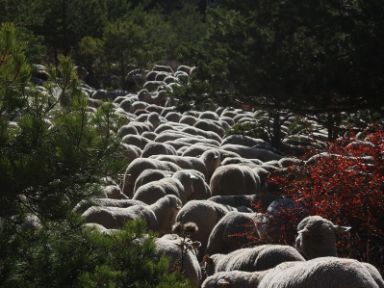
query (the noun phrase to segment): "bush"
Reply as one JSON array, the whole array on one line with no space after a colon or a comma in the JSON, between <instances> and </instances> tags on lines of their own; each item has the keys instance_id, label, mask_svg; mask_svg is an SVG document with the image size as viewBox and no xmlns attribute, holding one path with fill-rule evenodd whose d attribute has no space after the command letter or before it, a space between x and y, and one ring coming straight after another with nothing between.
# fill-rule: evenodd
<instances>
[{"instance_id":1,"label":"bush","mask_svg":"<svg viewBox=\"0 0 384 288\"><path fill-rule=\"evenodd\" d=\"M172 287L179 288L190 287L186 281L182 281L179 275L168 273L168 262L166 258L157 256L153 240L154 236L146 234L146 230L143 222L132 222L122 230L109 235L83 228L80 221L73 216L61 223L53 222L47 223L42 229L33 231L19 227L17 231L13 230L14 225L5 225L2 236L12 236L9 238L1 237L0 242L0 287L7 287L83 287ZM143 241L143 235L149 235Z\"/></svg>"},{"instance_id":2,"label":"bush","mask_svg":"<svg viewBox=\"0 0 384 288\"><path fill-rule=\"evenodd\" d=\"M305 210L311 215L320 215L338 224L352 226L352 230L350 236L340 239L338 246L340 256L354 258L372 263L384 271L383 247L384 241L384 229L382 224L384 220L384 203L383 199L384 185L384 163L383 159L384 137L383 130L368 135L368 139L373 143L374 147L363 145L359 146L345 145L351 141L348 139L330 144L328 150L330 157L322 157L301 171L294 170L290 175L272 177L269 181L280 186L284 194L292 198L300 208ZM295 224L299 222L297 211L291 211L286 215L290 220L287 224L290 228L284 227L282 233L282 241L292 239L293 235L284 233L290 231L295 231ZM371 156L370 160L363 158L365 156Z\"/></svg>"},{"instance_id":3,"label":"bush","mask_svg":"<svg viewBox=\"0 0 384 288\"><path fill-rule=\"evenodd\" d=\"M0 287L166 287L189 287L179 276L168 273L167 259L156 257L152 234L139 246L134 241L147 235L142 223L132 223L124 230L110 236L83 229L81 221L72 214L71 210L78 201L99 193L103 177L115 178L126 169L127 162L120 147L120 140L114 133L123 120L115 113L111 103L104 103L95 114L88 111L87 95L81 90L75 68L69 58L61 57L59 67L51 73L51 81L45 82L44 87L37 87L30 83L30 67L26 60L23 45L17 41L15 28L9 24L0 26L0 225Z\"/></svg>"}]
</instances>

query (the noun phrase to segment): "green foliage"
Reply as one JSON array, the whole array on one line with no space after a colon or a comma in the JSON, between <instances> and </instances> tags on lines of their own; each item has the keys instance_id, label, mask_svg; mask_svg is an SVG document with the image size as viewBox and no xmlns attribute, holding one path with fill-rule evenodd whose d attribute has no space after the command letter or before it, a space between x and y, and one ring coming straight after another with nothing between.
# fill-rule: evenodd
<instances>
[{"instance_id":1,"label":"green foliage","mask_svg":"<svg viewBox=\"0 0 384 288\"><path fill-rule=\"evenodd\" d=\"M169 46L173 41L173 33L169 24L164 22L160 14L152 13L146 13L140 5L132 11L126 17L110 23L106 27L103 37L104 45L104 52L109 63L114 64L113 70L109 72L119 75L122 80L125 77L129 67L145 67L150 64L164 59Z\"/></svg>"},{"instance_id":2,"label":"green foliage","mask_svg":"<svg viewBox=\"0 0 384 288\"><path fill-rule=\"evenodd\" d=\"M119 118L111 113L111 108L107 109L103 106L96 114L87 113L87 98L79 88L79 81L73 64L67 57L60 57L59 69L52 74L52 80L60 75L60 81L47 83L43 92L29 83L30 69L24 56L23 45L17 42L14 26L4 24L0 31L0 66L0 110L2 116L0 122L1 133L0 152L0 187L7 187L1 190L0 217L7 217L21 211L33 212L49 218L62 218L77 201L96 192L95 184L100 182L102 177L109 176L115 178L125 167L123 154L119 147L117 137L108 133L100 133L100 126L109 125L103 123L115 123ZM20 201L20 196L26 200Z\"/></svg>"},{"instance_id":3,"label":"green foliage","mask_svg":"<svg viewBox=\"0 0 384 288\"><path fill-rule=\"evenodd\" d=\"M378 75L383 72L376 64L372 57L365 53L369 51L374 52L375 57L381 58L383 53L379 52L384 43L379 37L378 27L383 27L383 21L378 19L378 15L383 15L383 9L378 7L376 1L346 1L342 2L320 1L313 5L306 2L284 1L237 1L227 0L217 7L209 10L207 16L209 30L207 39L197 57L199 67L206 71L203 75L220 90L233 95L244 102L284 108L285 107L299 109L304 105L308 108L322 109L359 107L360 104L373 106L379 101L375 95L384 87L382 80ZM367 67L369 61L372 68ZM372 77L366 77L369 72Z\"/></svg>"},{"instance_id":4,"label":"green foliage","mask_svg":"<svg viewBox=\"0 0 384 288\"><path fill-rule=\"evenodd\" d=\"M168 260L157 256L153 241L154 235L148 234L142 222L131 223L123 231L107 235L84 228L83 222L70 211L78 201L100 192L102 177L109 176L116 179L118 173L122 172L127 163L120 148L120 142L114 133L125 121L114 111L112 103L104 103L95 114L88 111L86 94L79 88L79 82L74 65L68 57L60 56L60 62L57 70L53 69L51 75L52 81L48 81L43 88L34 87L29 81L30 69L24 54L25 47L18 42L15 29L10 23L0 27L0 109L1 113L0 124L1 131L0 154L0 258L0 287L7 287L148 287L189 287L188 283L175 274L168 273Z\"/></svg>"},{"instance_id":5,"label":"green foliage","mask_svg":"<svg viewBox=\"0 0 384 288\"><path fill-rule=\"evenodd\" d=\"M18 225L18 232L14 234L13 226L6 222L1 232L0 245L0 276L0 283L1 287L87 287L172 287L179 288L189 287L186 281L181 281L179 275L168 273L168 259L157 256L153 242L154 236L146 234L146 230L143 222L132 222L122 230L109 235L82 227L80 222L77 218L72 217L60 223L54 222L47 222L40 230L29 230ZM4 237L12 235L11 238Z\"/></svg>"},{"instance_id":6,"label":"green foliage","mask_svg":"<svg viewBox=\"0 0 384 288\"><path fill-rule=\"evenodd\" d=\"M211 109L215 107L215 103L211 101L213 100L208 94L209 88L206 82L201 81L194 77L181 81L180 86L176 85L172 87L171 96L172 94L172 100L175 105L180 112L184 112L193 109L203 110L206 109Z\"/></svg>"}]
</instances>

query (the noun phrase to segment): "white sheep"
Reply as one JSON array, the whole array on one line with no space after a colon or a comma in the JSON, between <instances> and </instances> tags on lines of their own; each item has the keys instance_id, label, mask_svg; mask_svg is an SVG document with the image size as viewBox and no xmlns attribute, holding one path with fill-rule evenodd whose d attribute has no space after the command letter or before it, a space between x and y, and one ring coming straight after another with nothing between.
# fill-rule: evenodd
<instances>
[{"instance_id":1,"label":"white sheep","mask_svg":"<svg viewBox=\"0 0 384 288\"><path fill-rule=\"evenodd\" d=\"M212 275L215 273L223 271L233 271L235 270L252 272L257 271L261 271L273 268L279 264L290 261L305 261L301 254L293 247L286 245L272 245L268 244L266 245L262 245L250 248L245 248L236 250L228 254L216 254L208 256L209 255L204 256L205 268L207 275Z\"/></svg>"},{"instance_id":2,"label":"white sheep","mask_svg":"<svg viewBox=\"0 0 384 288\"><path fill-rule=\"evenodd\" d=\"M144 170L149 169L159 169L171 171L175 172L181 169L180 167L173 163L161 161L155 159L141 158L137 158L130 163L127 168L124 175L123 185L122 192L129 197L132 197L134 188L135 182L137 178Z\"/></svg>"},{"instance_id":3,"label":"white sheep","mask_svg":"<svg viewBox=\"0 0 384 288\"><path fill-rule=\"evenodd\" d=\"M210 186L212 191L212 195L231 195L252 194L256 194L260 193L260 186L261 182L259 176L250 168L246 166L233 164L231 165L221 166L216 169L210 181Z\"/></svg>"},{"instance_id":4,"label":"white sheep","mask_svg":"<svg viewBox=\"0 0 384 288\"><path fill-rule=\"evenodd\" d=\"M182 203L181 203L180 199L173 195L167 195L151 205L136 205L125 208L115 207L93 206L87 209L82 215L82 217L86 223L96 223L101 225L108 229L120 229L129 221L137 219L143 219L147 224L149 230L163 234L170 232L173 224L174 224L176 215L181 208Z\"/></svg>"},{"instance_id":5,"label":"white sheep","mask_svg":"<svg viewBox=\"0 0 384 288\"><path fill-rule=\"evenodd\" d=\"M132 199L142 201L147 204L153 204L159 199L167 195L172 194L176 196L181 199L182 203L185 203L186 201L184 193L184 188L180 181L171 177L167 177L162 179L145 184L139 187L135 192Z\"/></svg>"},{"instance_id":6,"label":"white sheep","mask_svg":"<svg viewBox=\"0 0 384 288\"><path fill-rule=\"evenodd\" d=\"M348 226L342 226L333 224L331 221L324 218L320 216L308 216L299 223L297 227L297 231L298 235L295 242L295 246L302 254L306 259L310 259L318 257L329 256L337 256L336 239L336 235L339 233L344 233L349 231L352 228Z\"/></svg>"}]
</instances>

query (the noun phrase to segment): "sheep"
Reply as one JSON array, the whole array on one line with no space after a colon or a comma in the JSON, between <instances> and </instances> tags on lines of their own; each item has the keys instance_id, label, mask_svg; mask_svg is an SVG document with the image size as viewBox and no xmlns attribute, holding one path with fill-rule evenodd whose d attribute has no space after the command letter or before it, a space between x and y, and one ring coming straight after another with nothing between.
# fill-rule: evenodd
<instances>
[{"instance_id":1,"label":"sheep","mask_svg":"<svg viewBox=\"0 0 384 288\"><path fill-rule=\"evenodd\" d=\"M224 138L222 141L221 145L232 144L241 145L249 147L252 147L256 145L261 145L259 144L265 145L271 147L265 140L258 138L254 138L247 136L243 135L239 135L235 134L236 135L231 135Z\"/></svg>"},{"instance_id":2,"label":"sheep","mask_svg":"<svg viewBox=\"0 0 384 288\"><path fill-rule=\"evenodd\" d=\"M137 219L143 219L147 224L149 229L156 232L159 231L159 225L154 212L145 206L141 205L135 205L127 208L113 207L97 206L93 206L89 208L81 215L86 223L94 223L99 224L103 226L108 229L120 229L129 221Z\"/></svg>"},{"instance_id":3,"label":"sheep","mask_svg":"<svg viewBox=\"0 0 384 288\"><path fill-rule=\"evenodd\" d=\"M124 125L120 127L117 132L117 135L122 138L127 135L138 135L139 133L138 129L136 127L128 125Z\"/></svg>"},{"instance_id":4,"label":"sheep","mask_svg":"<svg viewBox=\"0 0 384 288\"><path fill-rule=\"evenodd\" d=\"M94 223L99 224L108 229L120 229L129 221L137 219L143 219L146 221L149 230L163 234L169 233L175 221L175 216L180 209L182 204L179 198L173 195L166 195L151 205L136 205L125 208L115 207L93 206L89 208L81 215L86 223Z\"/></svg>"},{"instance_id":5,"label":"sheep","mask_svg":"<svg viewBox=\"0 0 384 288\"><path fill-rule=\"evenodd\" d=\"M171 177L173 173L173 172L165 170L155 169L146 169L138 176L135 182L134 187L134 191L137 191L138 188L148 183L162 179L167 177Z\"/></svg>"},{"instance_id":6,"label":"sheep","mask_svg":"<svg viewBox=\"0 0 384 288\"><path fill-rule=\"evenodd\" d=\"M227 144L220 147L223 149L229 151L234 152L240 155L241 157L249 159L258 159L264 162L274 160L279 160L283 157L282 156L272 151L262 148L254 147L250 147L242 145L232 144Z\"/></svg>"},{"instance_id":7,"label":"sheep","mask_svg":"<svg viewBox=\"0 0 384 288\"><path fill-rule=\"evenodd\" d=\"M179 121L181 118L181 114L177 112L172 112L168 113L165 117L166 120L172 122L179 122Z\"/></svg>"},{"instance_id":8,"label":"sheep","mask_svg":"<svg viewBox=\"0 0 384 288\"><path fill-rule=\"evenodd\" d=\"M193 157L180 156L170 155L155 155L150 158L156 159L161 161L165 161L174 163L180 167L184 169L192 169L196 170L200 172L207 178L209 175L208 176L208 171L206 167L206 163L203 161L207 159L203 155L201 159ZM208 165L209 167L209 163L207 163Z\"/></svg>"},{"instance_id":9,"label":"sheep","mask_svg":"<svg viewBox=\"0 0 384 288\"><path fill-rule=\"evenodd\" d=\"M142 201L147 204L152 204L164 196L170 194L176 195L177 197L181 199L182 203L185 203L186 201L184 193L184 188L180 181L171 177L167 177L162 179L145 184L137 189L134 194L132 199Z\"/></svg>"},{"instance_id":10,"label":"sheep","mask_svg":"<svg viewBox=\"0 0 384 288\"><path fill-rule=\"evenodd\" d=\"M356 260L343 258L329 257L324 257L303 262L289 262L283 263L268 271L261 277L258 288L303 288L307 287L316 288L324 287L339 288L343 288L347 287L354 288L378 288L383 282L381 277L381 284L377 282L366 265Z\"/></svg>"},{"instance_id":11,"label":"sheep","mask_svg":"<svg viewBox=\"0 0 384 288\"><path fill-rule=\"evenodd\" d=\"M159 230L160 234L164 234L171 233L173 225L175 224L176 217L178 213L182 207L182 202L177 196L169 194L163 197L157 201L153 204L149 206L154 213L159 224Z\"/></svg>"},{"instance_id":12,"label":"sheep","mask_svg":"<svg viewBox=\"0 0 384 288\"><path fill-rule=\"evenodd\" d=\"M126 208L136 205L146 205L144 202L136 200L128 199L121 199L98 198L94 198L90 199L84 199L77 203L76 206L71 210L76 213L80 214L84 213L87 209L93 206L109 207L113 207Z\"/></svg>"},{"instance_id":13,"label":"sheep","mask_svg":"<svg viewBox=\"0 0 384 288\"><path fill-rule=\"evenodd\" d=\"M286 168L293 165L300 166L304 165L304 161L301 160L297 158L285 157L279 160L281 167Z\"/></svg>"},{"instance_id":14,"label":"sheep","mask_svg":"<svg viewBox=\"0 0 384 288\"><path fill-rule=\"evenodd\" d=\"M160 115L163 110L163 107L161 106L159 106L155 104L151 104L145 108L145 111L152 113L150 112L154 112Z\"/></svg>"},{"instance_id":15,"label":"sheep","mask_svg":"<svg viewBox=\"0 0 384 288\"><path fill-rule=\"evenodd\" d=\"M135 159L140 157L142 153L142 150L138 147L134 145L124 144L126 143L120 143L121 147L123 148L122 151L127 160L129 160L131 161Z\"/></svg>"},{"instance_id":16,"label":"sheep","mask_svg":"<svg viewBox=\"0 0 384 288\"><path fill-rule=\"evenodd\" d=\"M175 172L181 169L180 167L173 163L161 161L155 159L141 158L137 158L130 163L125 171L123 183L122 192L129 197L132 197L134 185L137 178L144 170L149 169L159 169L171 171Z\"/></svg>"},{"instance_id":17,"label":"sheep","mask_svg":"<svg viewBox=\"0 0 384 288\"><path fill-rule=\"evenodd\" d=\"M207 242L207 246L205 252L206 254L227 253L234 251L234 250L246 247L250 245L250 240L247 236L257 234L257 227L256 222L255 213L246 213L235 211L230 211L223 216L215 225L212 229Z\"/></svg>"},{"instance_id":18,"label":"sheep","mask_svg":"<svg viewBox=\"0 0 384 288\"><path fill-rule=\"evenodd\" d=\"M260 204L263 209L267 209L267 208L272 202L280 197L281 196L270 194L264 194L254 195L250 194L252 195L218 195L208 198L209 201L211 201L225 205L228 205L234 207L248 207L252 209L255 209L256 205Z\"/></svg>"},{"instance_id":19,"label":"sheep","mask_svg":"<svg viewBox=\"0 0 384 288\"><path fill-rule=\"evenodd\" d=\"M137 135L127 135L123 137L121 141L123 143L136 146L141 149L145 149L144 148L150 141L147 139L141 136Z\"/></svg>"},{"instance_id":20,"label":"sheep","mask_svg":"<svg viewBox=\"0 0 384 288\"><path fill-rule=\"evenodd\" d=\"M206 255L204 258L205 266L205 270L208 275L223 271L233 271L235 270L252 272L257 271L261 271L272 268L283 262L294 261L305 261L302 255L293 247L286 245L272 245L268 244L266 245L262 245L250 248L245 248L236 250L228 254L215 254L210 256Z\"/></svg>"},{"instance_id":21,"label":"sheep","mask_svg":"<svg viewBox=\"0 0 384 288\"><path fill-rule=\"evenodd\" d=\"M215 133L221 137L223 137L225 133L224 129L219 125L215 122L211 120L203 119L205 120L199 120L192 126L201 129L205 131L211 131Z\"/></svg>"},{"instance_id":22,"label":"sheep","mask_svg":"<svg viewBox=\"0 0 384 288\"><path fill-rule=\"evenodd\" d=\"M153 92L160 88L164 88L168 84L163 81L158 81L154 80L156 81L146 81L143 86L143 88L148 90L149 92Z\"/></svg>"},{"instance_id":23,"label":"sheep","mask_svg":"<svg viewBox=\"0 0 384 288\"><path fill-rule=\"evenodd\" d=\"M219 150L215 149L208 149L210 150L206 150L200 157L200 158L204 163L206 167L208 174L208 176L206 178L207 181L209 181L216 170L220 165L221 161L221 155Z\"/></svg>"},{"instance_id":24,"label":"sheep","mask_svg":"<svg viewBox=\"0 0 384 288\"><path fill-rule=\"evenodd\" d=\"M234 208L210 201L202 200L191 200L184 205L176 217L176 223L184 224L188 222L193 222L197 224L198 230L197 232L191 235L191 239L197 241L201 242L201 246L199 249L201 255L205 250L209 235L210 235L211 231L218 221L227 213L236 209Z\"/></svg>"},{"instance_id":25,"label":"sheep","mask_svg":"<svg viewBox=\"0 0 384 288\"><path fill-rule=\"evenodd\" d=\"M219 143L221 143L222 140L220 136L216 133L211 131L207 131L191 126L184 128L180 131L193 135L197 135L205 137L205 138L217 141Z\"/></svg>"},{"instance_id":26,"label":"sheep","mask_svg":"<svg viewBox=\"0 0 384 288\"><path fill-rule=\"evenodd\" d=\"M212 191L212 195L228 195L251 194L256 194L260 193L260 179L256 173L249 167L240 165L233 164L231 165L221 166L216 169L210 181L210 186Z\"/></svg>"},{"instance_id":27,"label":"sheep","mask_svg":"<svg viewBox=\"0 0 384 288\"><path fill-rule=\"evenodd\" d=\"M172 146L165 143L149 142L144 148L142 153L141 156L143 158L147 158L153 155L176 155L177 153L175 149Z\"/></svg>"},{"instance_id":28,"label":"sheep","mask_svg":"<svg viewBox=\"0 0 384 288\"><path fill-rule=\"evenodd\" d=\"M174 72L174 71L171 66L165 65L163 65L155 64L153 68L152 67L152 71L161 72L167 72L171 74L175 73Z\"/></svg>"},{"instance_id":29,"label":"sheep","mask_svg":"<svg viewBox=\"0 0 384 288\"><path fill-rule=\"evenodd\" d=\"M184 115L180 118L179 123L181 123L186 124L192 126L199 120L195 117L190 115Z\"/></svg>"},{"instance_id":30,"label":"sheep","mask_svg":"<svg viewBox=\"0 0 384 288\"><path fill-rule=\"evenodd\" d=\"M129 109L130 114L131 113L135 113L137 111L141 110L145 111L144 110L149 104L146 102L140 101L136 101L132 103Z\"/></svg>"},{"instance_id":31,"label":"sheep","mask_svg":"<svg viewBox=\"0 0 384 288\"><path fill-rule=\"evenodd\" d=\"M212 111L205 111L201 113L199 117L201 119L215 120L219 120L219 117L217 113Z\"/></svg>"},{"instance_id":32,"label":"sheep","mask_svg":"<svg viewBox=\"0 0 384 288\"><path fill-rule=\"evenodd\" d=\"M177 73L178 71L182 71L188 74L189 75L191 75L193 72L197 67L195 66L179 65L177 69Z\"/></svg>"},{"instance_id":33,"label":"sheep","mask_svg":"<svg viewBox=\"0 0 384 288\"><path fill-rule=\"evenodd\" d=\"M163 120L164 119L161 119L158 113L152 112L148 114L147 121L151 124L154 129L160 125Z\"/></svg>"},{"instance_id":34,"label":"sheep","mask_svg":"<svg viewBox=\"0 0 384 288\"><path fill-rule=\"evenodd\" d=\"M154 141L154 140L157 136L157 134L153 132L145 132L140 135L150 141Z\"/></svg>"},{"instance_id":35,"label":"sheep","mask_svg":"<svg viewBox=\"0 0 384 288\"><path fill-rule=\"evenodd\" d=\"M202 276L201 269L199 263L197 259L197 250L200 245L199 241L193 241L188 238L183 238L175 234L168 234L156 239L155 240L155 245L156 251L159 255L167 257L169 261L169 272L179 272L187 279L191 281L192 287L199 287L202 280Z\"/></svg>"},{"instance_id":36,"label":"sheep","mask_svg":"<svg viewBox=\"0 0 384 288\"><path fill-rule=\"evenodd\" d=\"M336 233L344 233L350 231L351 227L347 226L334 225L331 221L324 218L320 216L309 216L300 221L297 227L297 231L298 235L295 241L295 245L298 250L306 259L312 259L317 257L330 256L337 256L336 239Z\"/></svg>"},{"instance_id":37,"label":"sheep","mask_svg":"<svg viewBox=\"0 0 384 288\"><path fill-rule=\"evenodd\" d=\"M133 121L126 125L134 127L137 129L139 135L140 135L146 131L151 132L151 128L148 124L148 123L139 122L135 121Z\"/></svg>"},{"instance_id":38,"label":"sheep","mask_svg":"<svg viewBox=\"0 0 384 288\"><path fill-rule=\"evenodd\" d=\"M256 272L234 271L228 271L224 272L218 272L213 275L206 278L202 284L201 288L243 288L257 288L261 278L266 272Z\"/></svg>"},{"instance_id":39,"label":"sheep","mask_svg":"<svg viewBox=\"0 0 384 288\"><path fill-rule=\"evenodd\" d=\"M108 185L103 188L103 191L102 191L105 197L105 198L114 199L127 199L128 197L122 193L120 187L115 185Z\"/></svg>"},{"instance_id":40,"label":"sheep","mask_svg":"<svg viewBox=\"0 0 384 288\"><path fill-rule=\"evenodd\" d=\"M176 172L173 176L173 178L177 179L181 182L184 187L184 196L186 201L195 200L200 200L209 198L211 195L211 191L209 185L205 181L205 176L201 173L195 170L187 169Z\"/></svg>"},{"instance_id":41,"label":"sheep","mask_svg":"<svg viewBox=\"0 0 384 288\"><path fill-rule=\"evenodd\" d=\"M233 164L238 164L250 167L250 168L254 168L258 167L263 164L263 162L257 159L247 159L240 157L229 157L225 159L221 163L223 166Z\"/></svg>"},{"instance_id":42,"label":"sheep","mask_svg":"<svg viewBox=\"0 0 384 288\"><path fill-rule=\"evenodd\" d=\"M382 277L376 273L372 274L365 264L353 259L338 258L330 257L325 257L307 261L285 262L280 264L274 268L259 272L230 271L220 272L206 278L201 287L204 288L229 288L233 287L252 288L321 288L325 287L336 288L343 288L347 287L354 288L378 288L382 287Z\"/></svg>"}]
</instances>

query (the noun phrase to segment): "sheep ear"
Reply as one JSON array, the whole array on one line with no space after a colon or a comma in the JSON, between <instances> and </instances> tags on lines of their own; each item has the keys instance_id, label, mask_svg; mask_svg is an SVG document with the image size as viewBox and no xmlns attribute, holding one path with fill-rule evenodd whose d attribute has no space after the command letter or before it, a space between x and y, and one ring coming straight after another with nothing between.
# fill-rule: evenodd
<instances>
[{"instance_id":1,"label":"sheep ear","mask_svg":"<svg viewBox=\"0 0 384 288\"><path fill-rule=\"evenodd\" d=\"M193 248L197 249L198 248L201 246L201 242L197 241L196 241L192 242L192 244Z\"/></svg>"},{"instance_id":2,"label":"sheep ear","mask_svg":"<svg viewBox=\"0 0 384 288\"><path fill-rule=\"evenodd\" d=\"M219 288L228 288L230 287L230 283L226 280L224 279L220 279L217 283Z\"/></svg>"},{"instance_id":3,"label":"sheep ear","mask_svg":"<svg viewBox=\"0 0 384 288\"><path fill-rule=\"evenodd\" d=\"M193 180L199 179L198 178L198 177L192 174L189 174L189 178Z\"/></svg>"},{"instance_id":4,"label":"sheep ear","mask_svg":"<svg viewBox=\"0 0 384 288\"><path fill-rule=\"evenodd\" d=\"M345 233L349 232L352 228L351 226L347 226L335 225L334 227L336 232L339 233Z\"/></svg>"},{"instance_id":5,"label":"sheep ear","mask_svg":"<svg viewBox=\"0 0 384 288\"><path fill-rule=\"evenodd\" d=\"M213 259L208 255L204 255L203 260L204 262L208 264L212 264L213 263Z\"/></svg>"},{"instance_id":6,"label":"sheep ear","mask_svg":"<svg viewBox=\"0 0 384 288\"><path fill-rule=\"evenodd\" d=\"M303 228L303 229L298 231L297 233L300 234L308 234L309 232L308 228Z\"/></svg>"}]
</instances>

